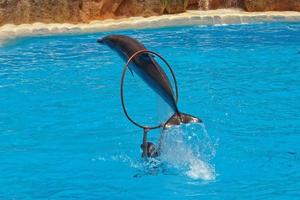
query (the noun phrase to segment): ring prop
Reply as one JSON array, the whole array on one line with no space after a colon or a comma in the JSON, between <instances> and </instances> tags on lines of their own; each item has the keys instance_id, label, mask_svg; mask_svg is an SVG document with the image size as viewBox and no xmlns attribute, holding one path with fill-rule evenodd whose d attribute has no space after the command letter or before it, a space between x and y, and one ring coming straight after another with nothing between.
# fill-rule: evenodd
<instances>
[{"instance_id":1,"label":"ring prop","mask_svg":"<svg viewBox=\"0 0 300 200\"><path fill-rule=\"evenodd\" d=\"M137 122L132 118L129 115L126 108L124 98L124 81L126 72L131 61L138 56L146 53L150 55L154 55L160 58L166 65L170 71L173 78L174 83L175 87L176 97L175 99L177 104L178 100L178 90L177 81L174 73L171 67L167 61L159 54L155 52L151 51L144 49L146 50L142 50L138 51L131 56L128 60L124 67L122 74L121 81L121 89L120 93L122 106L124 112L129 121L130 121L135 125L146 130L147 129L149 130L158 128L163 127L163 124L155 125L157 126L152 126L142 125Z\"/></svg>"}]
</instances>

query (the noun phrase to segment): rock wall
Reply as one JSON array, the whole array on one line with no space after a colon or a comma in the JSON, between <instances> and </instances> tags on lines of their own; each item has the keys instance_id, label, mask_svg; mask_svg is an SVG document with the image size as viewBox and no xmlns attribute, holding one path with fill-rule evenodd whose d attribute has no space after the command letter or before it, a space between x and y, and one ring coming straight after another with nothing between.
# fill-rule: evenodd
<instances>
[{"instance_id":1,"label":"rock wall","mask_svg":"<svg viewBox=\"0 0 300 200\"><path fill-rule=\"evenodd\" d=\"M246 9L246 11L264 11L277 10L275 11L289 10L300 11L300 0L0 0L0 25L11 23L15 24L39 22L52 23L61 23L66 22L73 23L88 22L92 20L113 18L117 18L133 16L149 16L165 14L171 14L183 12L187 9L200 9L205 10L212 9L237 7Z\"/></svg>"},{"instance_id":2,"label":"rock wall","mask_svg":"<svg viewBox=\"0 0 300 200\"><path fill-rule=\"evenodd\" d=\"M198 10L199 8L199 2L200 4L199 0L190 0L188 1L188 5L187 9Z\"/></svg>"},{"instance_id":3,"label":"rock wall","mask_svg":"<svg viewBox=\"0 0 300 200\"><path fill-rule=\"evenodd\" d=\"M134 16L148 16L177 13L186 11L188 0L0 0L0 25L8 23L20 24L23 23L31 23L36 22L55 23L72 22L70 23L87 22L93 20L99 19L116 18Z\"/></svg>"},{"instance_id":4,"label":"rock wall","mask_svg":"<svg viewBox=\"0 0 300 200\"><path fill-rule=\"evenodd\" d=\"M249 11L284 11L288 10L293 11L300 11L300 0L244 0L244 5L246 10Z\"/></svg>"},{"instance_id":5,"label":"rock wall","mask_svg":"<svg viewBox=\"0 0 300 200\"><path fill-rule=\"evenodd\" d=\"M244 8L244 0L210 0L210 9L227 8Z\"/></svg>"},{"instance_id":6,"label":"rock wall","mask_svg":"<svg viewBox=\"0 0 300 200\"><path fill-rule=\"evenodd\" d=\"M199 9L206 10L210 9L229 8L240 8L245 9L245 10L250 12L259 11L300 11L300 0L189 0L188 5L188 9Z\"/></svg>"}]
</instances>

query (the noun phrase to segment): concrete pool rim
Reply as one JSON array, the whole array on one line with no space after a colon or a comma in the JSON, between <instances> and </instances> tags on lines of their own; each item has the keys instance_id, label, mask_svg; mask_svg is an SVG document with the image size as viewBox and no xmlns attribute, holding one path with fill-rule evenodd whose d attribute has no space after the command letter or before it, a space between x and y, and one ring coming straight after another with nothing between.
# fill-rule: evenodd
<instances>
[{"instance_id":1,"label":"concrete pool rim","mask_svg":"<svg viewBox=\"0 0 300 200\"><path fill-rule=\"evenodd\" d=\"M263 22L300 22L300 12L292 11L282 11L260 12L247 12L237 9L221 9L217 10L202 11L198 10L191 10L184 13L149 17L134 17L119 19L96 20L89 23L69 24L71 23L51 23L49 24L37 22L32 24L23 24L19 25L9 24L0 27L0 46L4 44L11 39L27 36L52 35L63 34L74 34L113 31L119 30L138 29L169 27L195 25L212 25L247 24Z\"/></svg>"}]
</instances>

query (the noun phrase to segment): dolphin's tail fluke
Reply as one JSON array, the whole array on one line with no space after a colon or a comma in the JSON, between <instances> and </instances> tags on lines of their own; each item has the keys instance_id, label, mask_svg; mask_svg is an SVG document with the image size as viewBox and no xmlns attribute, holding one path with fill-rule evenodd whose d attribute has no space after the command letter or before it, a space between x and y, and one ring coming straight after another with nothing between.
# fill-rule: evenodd
<instances>
[{"instance_id":1,"label":"dolphin's tail fluke","mask_svg":"<svg viewBox=\"0 0 300 200\"><path fill-rule=\"evenodd\" d=\"M171 128L173 126L182 124L195 123L202 123L202 120L198 118L188 114L182 113L175 113L165 124L163 128L166 129Z\"/></svg>"}]
</instances>

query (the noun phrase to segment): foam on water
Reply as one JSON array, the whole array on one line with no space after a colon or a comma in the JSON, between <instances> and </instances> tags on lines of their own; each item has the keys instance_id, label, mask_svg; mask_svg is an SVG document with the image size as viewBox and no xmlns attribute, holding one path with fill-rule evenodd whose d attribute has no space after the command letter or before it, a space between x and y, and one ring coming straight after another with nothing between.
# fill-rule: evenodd
<instances>
[{"instance_id":1,"label":"foam on water","mask_svg":"<svg viewBox=\"0 0 300 200\"><path fill-rule=\"evenodd\" d=\"M216 153L217 142L210 138L204 125L204 124L189 124L187 125L177 126L167 130L162 133L161 148L161 156L157 158L150 158L146 160L130 156L125 153L117 154L107 157L100 156L91 160L96 161L103 161L101 162L114 161L124 163L137 172L133 177L141 177L145 175L156 175L160 173L167 175L172 174L182 174L192 179L208 181L215 180L216 176L215 168L212 161Z\"/></svg>"},{"instance_id":2,"label":"foam on water","mask_svg":"<svg viewBox=\"0 0 300 200\"><path fill-rule=\"evenodd\" d=\"M215 170L213 165L209 163L215 154L215 146L212 142L208 135L204 125L198 125L194 124L190 125L177 126L164 132L163 135L163 139L161 145L161 160L169 164L173 167L178 169L182 171L189 177L193 179L211 180L215 180Z\"/></svg>"}]
</instances>

